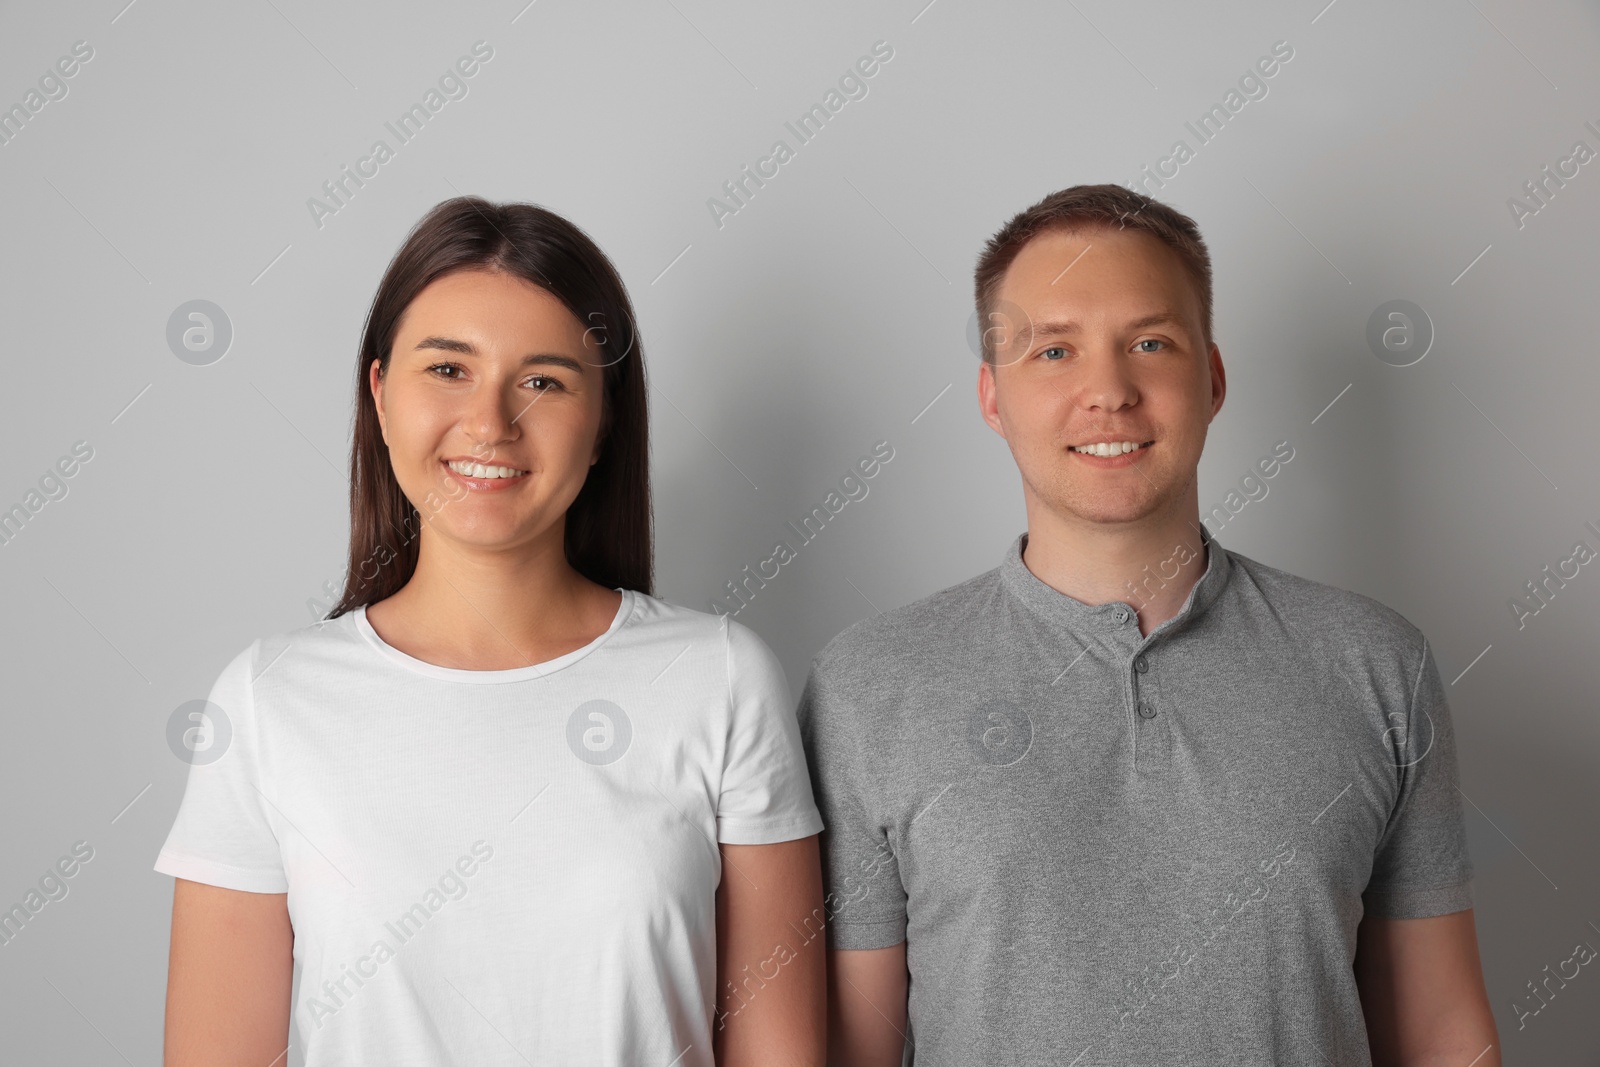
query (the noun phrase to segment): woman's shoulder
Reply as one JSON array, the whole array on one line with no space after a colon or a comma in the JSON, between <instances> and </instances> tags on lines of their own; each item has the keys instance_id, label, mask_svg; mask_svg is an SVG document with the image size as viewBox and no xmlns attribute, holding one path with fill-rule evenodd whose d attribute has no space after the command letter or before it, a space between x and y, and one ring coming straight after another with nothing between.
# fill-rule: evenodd
<instances>
[{"instance_id":1,"label":"woman's shoulder","mask_svg":"<svg viewBox=\"0 0 1600 1067\"><path fill-rule=\"evenodd\" d=\"M333 618L318 620L301 626L269 632L257 637L233 654L221 673L255 689L266 683L310 671L314 674L351 662L351 653L359 647L360 639L354 612Z\"/></svg>"},{"instance_id":2,"label":"woman's shoulder","mask_svg":"<svg viewBox=\"0 0 1600 1067\"><path fill-rule=\"evenodd\" d=\"M773 653L754 629L734 618L732 614L702 611L634 590L633 618L640 636L653 640L678 642L681 648L685 642L712 644L737 659L755 657L763 660Z\"/></svg>"}]
</instances>

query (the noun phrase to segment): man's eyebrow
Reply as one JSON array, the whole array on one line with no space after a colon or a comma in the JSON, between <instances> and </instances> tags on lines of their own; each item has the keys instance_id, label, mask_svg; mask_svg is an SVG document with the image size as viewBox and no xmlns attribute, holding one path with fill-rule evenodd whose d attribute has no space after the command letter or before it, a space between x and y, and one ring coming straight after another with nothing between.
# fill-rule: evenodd
<instances>
[{"instance_id":1,"label":"man's eyebrow","mask_svg":"<svg viewBox=\"0 0 1600 1067\"><path fill-rule=\"evenodd\" d=\"M431 336L425 338L415 346L415 350L435 349L475 356L479 354L476 348L467 342L447 337ZM521 365L552 365L565 367L579 373L582 373L582 365L573 357L552 353L538 353L524 356L521 361Z\"/></svg>"},{"instance_id":2,"label":"man's eyebrow","mask_svg":"<svg viewBox=\"0 0 1600 1067\"><path fill-rule=\"evenodd\" d=\"M1032 321L1031 328L1034 336L1052 336L1080 332L1081 324L1074 320ZM1169 325L1184 326L1184 320L1174 312L1166 311L1159 311L1141 317L1125 324L1123 328L1135 330L1157 325Z\"/></svg>"}]
</instances>

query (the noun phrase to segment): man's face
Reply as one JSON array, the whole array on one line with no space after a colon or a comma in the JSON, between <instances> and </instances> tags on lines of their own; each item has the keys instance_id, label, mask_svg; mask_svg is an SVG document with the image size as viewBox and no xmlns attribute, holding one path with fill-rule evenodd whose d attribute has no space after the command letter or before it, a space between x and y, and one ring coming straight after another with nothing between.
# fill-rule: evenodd
<instances>
[{"instance_id":1,"label":"man's face","mask_svg":"<svg viewBox=\"0 0 1600 1067\"><path fill-rule=\"evenodd\" d=\"M400 320L386 374L380 379L376 359L368 370L393 469L403 492L428 521L425 528L463 545L502 549L526 544L557 531L598 455L603 406L603 374L598 349L581 324L555 296L513 274L467 269L434 280L413 299Z\"/></svg>"},{"instance_id":2,"label":"man's face","mask_svg":"<svg viewBox=\"0 0 1600 1067\"><path fill-rule=\"evenodd\" d=\"M994 363L980 367L979 396L985 420L1006 439L1021 473L1030 511L1040 505L1061 518L1104 524L1131 523L1193 511L1196 473L1208 426L1223 402L1225 383L1219 350L1204 343L1199 297L1175 252L1151 235L1132 229L1095 228L1072 232L1052 230L1030 239L1008 269L999 288L991 338L996 340ZM1112 455L1085 454L1077 448L1110 444Z\"/></svg>"}]
</instances>

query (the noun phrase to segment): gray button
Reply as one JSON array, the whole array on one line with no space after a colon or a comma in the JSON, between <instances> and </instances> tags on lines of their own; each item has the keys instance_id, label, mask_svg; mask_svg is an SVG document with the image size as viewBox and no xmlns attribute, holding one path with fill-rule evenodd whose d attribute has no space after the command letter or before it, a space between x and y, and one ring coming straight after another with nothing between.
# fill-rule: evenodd
<instances>
[{"instance_id":1,"label":"gray button","mask_svg":"<svg viewBox=\"0 0 1600 1067\"><path fill-rule=\"evenodd\" d=\"M1149 702L1140 702L1138 706L1138 712L1141 717L1148 719L1154 718L1157 714L1156 709Z\"/></svg>"},{"instance_id":2,"label":"gray button","mask_svg":"<svg viewBox=\"0 0 1600 1067\"><path fill-rule=\"evenodd\" d=\"M1114 617L1117 623L1124 624L1129 620L1130 612L1123 608L1119 608L1114 612Z\"/></svg>"},{"instance_id":3,"label":"gray button","mask_svg":"<svg viewBox=\"0 0 1600 1067\"><path fill-rule=\"evenodd\" d=\"M1143 656L1138 656L1133 662L1134 669L1139 673L1147 673L1149 669L1149 664L1147 659Z\"/></svg>"}]
</instances>

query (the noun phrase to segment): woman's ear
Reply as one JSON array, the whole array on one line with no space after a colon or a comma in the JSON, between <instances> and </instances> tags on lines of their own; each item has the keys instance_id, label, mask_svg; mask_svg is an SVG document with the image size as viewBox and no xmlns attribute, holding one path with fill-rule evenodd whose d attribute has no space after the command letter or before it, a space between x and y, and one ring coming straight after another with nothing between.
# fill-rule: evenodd
<instances>
[{"instance_id":1,"label":"woman's ear","mask_svg":"<svg viewBox=\"0 0 1600 1067\"><path fill-rule=\"evenodd\" d=\"M368 384L374 399L374 403L384 443L388 445L386 430L386 416L383 395L383 379L381 361L375 358L369 366Z\"/></svg>"},{"instance_id":2,"label":"woman's ear","mask_svg":"<svg viewBox=\"0 0 1600 1067\"><path fill-rule=\"evenodd\" d=\"M602 454L603 448L611 430L613 418L611 398L602 392L602 415L600 427L597 433L592 452L590 464L591 467L597 463Z\"/></svg>"}]
</instances>

